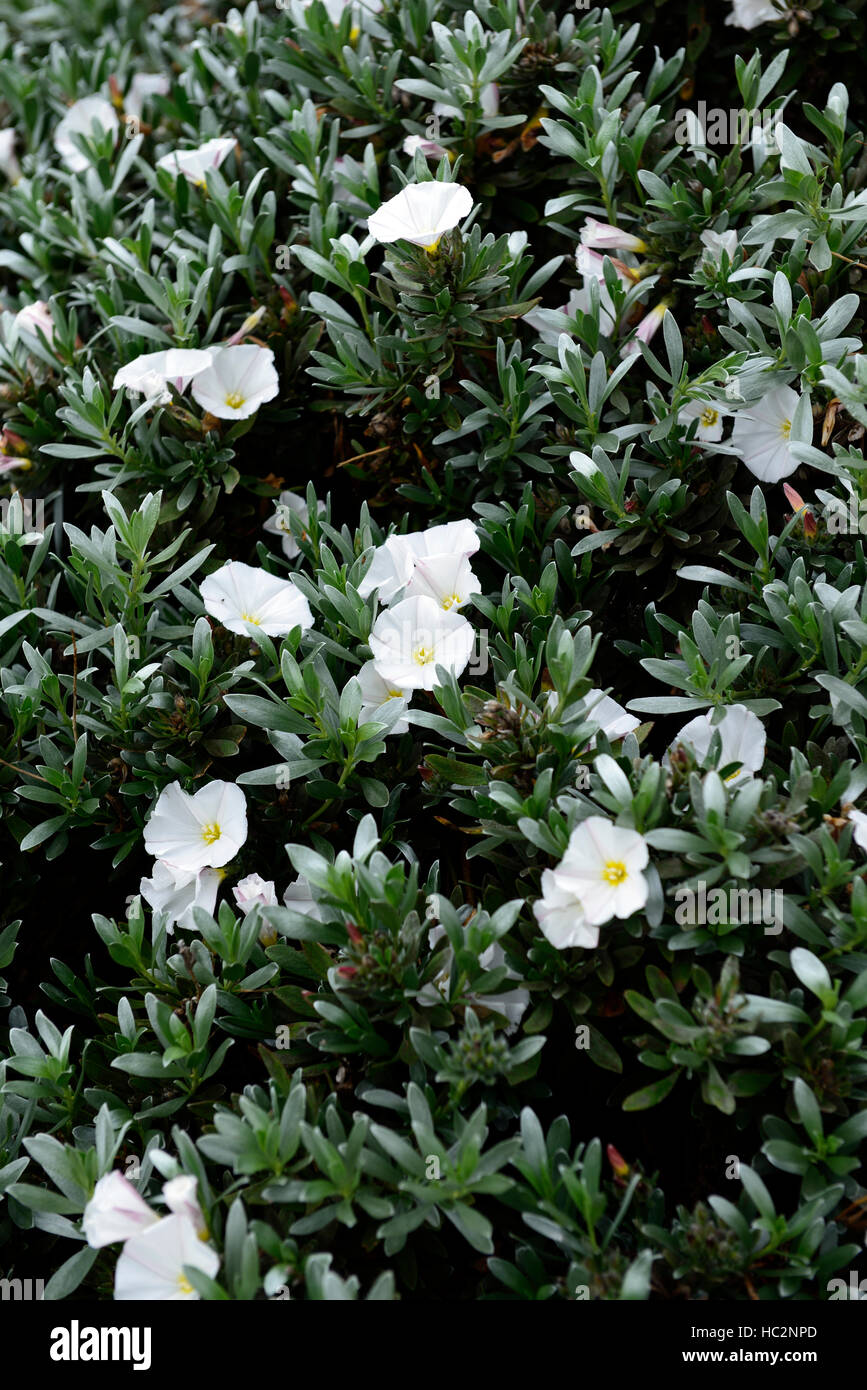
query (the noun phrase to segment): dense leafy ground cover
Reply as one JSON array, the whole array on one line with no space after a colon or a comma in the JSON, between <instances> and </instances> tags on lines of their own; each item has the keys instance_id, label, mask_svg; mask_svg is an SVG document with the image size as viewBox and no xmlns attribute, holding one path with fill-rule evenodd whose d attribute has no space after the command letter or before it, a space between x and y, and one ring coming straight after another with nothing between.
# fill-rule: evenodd
<instances>
[{"instance_id":1,"label":"dense leafy ground cover","mask_svg":"<svg viewBox=\"0 0 867 1390\"><path fill-rule=\"evenodd\" d=\"M861 0L636 6L592 10L527 0L424 0L153 7L112 0L31 6L0 3L0 410L2 414L0 569L0 862L0 1274L46 1280L46 1298L808 1299L843 1297L863 1270L867 988L867 574L862 262L867 246Z\"/></svg>"}]
</instances>

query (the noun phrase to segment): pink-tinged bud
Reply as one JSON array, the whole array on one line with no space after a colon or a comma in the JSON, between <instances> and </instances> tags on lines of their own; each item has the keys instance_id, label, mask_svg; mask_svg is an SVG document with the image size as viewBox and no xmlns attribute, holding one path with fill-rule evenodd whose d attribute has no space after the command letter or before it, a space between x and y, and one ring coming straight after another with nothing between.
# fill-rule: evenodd
<instances>
[{"instance_id":1,"label":"pink-tinged bud","mask_svg":"<svg viewBox=\"0 0 867 1390\"><path fill-rule=\"evenodd\" d=\"M802 498L794 488L787 483L783 483L783 490L787 500L792 507L794 511L800 511L806 508L806 504Z\"/></svg>"},{"instance_id":2,"label":"pink-tinged bud","mask_svg":"<svg viewBox=\"0 0 867 1390\"><path fill-rule=\"evenodd\" d=\"M241 342L258 324L266 312L264 304L246 318L244 322L241 326L226 342L226 346L234 346Z\"/></svg>"},{"instance_id":3,"label":"pink-tinged bud","mask_svg":"<svg viewBox=\"0 0 867 1390\"><path fill-rule=\"evenodd\" d=\"M583 245L579 245L576 250L575 257L577 270L586 279L591 277L597 279L600 283L604 283L604 256L597 251ZM623 287L628 288L639 279L639 272L613 256L609 258Z\"/></svg>"},{"instance_id":4,"label":"pink-tinged bud","mask_svg":"<svg viewBox=\"0 0 867 1390\"><path fill-rule=\"evenodd\" d=\"M355 924L350 922L346 924L347 932L351 940L357 943L362 943L364 938L360 930Z\"/></svg>"},{"instance_id":5,"label":"pink-tinged bud","mask_svg":"<svg viewBox=\"0 0 867 1390\"><path fill-rule=\"evenodd\" d=\"M343 966L338 968L338 974L346 978L352 978L358 973L356 967Z\"/></svg>"},{"instance_id":6,"label":"pink-tinged bud","mask_svg":"<svg viewBox=\"0 0 867 1390\"><path fill-rule=\"evenodd\" d=\"M617 248L639 253L647 251L646 243L639 238L622 230L612 224L604 223L588 217L581 231L581 241L584 246L595 248Z\"/></svg>"},{"instance_id":7,"label":"pink-tinged bud","mask_svg":"<svg viewBox=\"0 0 867 1390\"><path fill-rule=\"evenodd\" d=\"M630 1171L629 1166L614 1145L609 1144L606 1151L609 1162L614 1172L617 1177L625 1177Z\"/></svg>"},{"instance_id":8,"label":"pink-tinged bud","mask_svg":"<svg viewBox=\"0 0 867 1390\"><path fill-rule=\"evenodd\" d=\"M621 357L625 358L639 352L639 342L649 343L659 328L668 309L667 304L661 303L655 306L644 316L636 331L634 338L621 349Z\"/></svg>"},{"instance_id":9,"label":"pink-tinged bud","mask_svg":"<svg viewBox=\"0 0 867 1390\"><path fill-rule=\"evenodd\" d=\"M812 538L818 533L818 524L814 515L800 495L792 486L784 482L783 487L784 493L795 514L800 516L806 538Z\"/></svg>"}]
</instances>

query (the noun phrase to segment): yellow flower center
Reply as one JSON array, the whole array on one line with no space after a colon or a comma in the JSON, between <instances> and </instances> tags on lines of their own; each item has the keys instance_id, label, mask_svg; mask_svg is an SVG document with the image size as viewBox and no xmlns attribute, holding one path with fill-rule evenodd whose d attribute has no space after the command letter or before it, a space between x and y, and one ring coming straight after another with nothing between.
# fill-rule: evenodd
<instances>
[{"instance_id":1,"label":"yellow flower center","mask_svg":"<svg viewBox=\"0 0 867 1390\"><path fill-rule=\"evenodd\" d=\"M244 620L256 626L261 626L261 620L256 617L246 612L242 612L241 617Z\"/></svg>"},{"instance_id":2,"label":"yellow flower center","mask_svg":"<svg viewBox=\"0 0 867 1390\"><path fill-rule=\"evenodd\" d=\"M701 418L701 423L704 428L711 428L717 424L719 417L718 411L708 406L703 412Z\"/></svg>"},{"instance_id":3,"label":"yellow flower center","mask_svg":"<svg viewBox=\"0 0 867 1390\"><path fill-rule=\"evenodd\" d=\"M185 1296L193 1295L194 1291L193 1286L185 1276L182 1274L178 1276L177 1282L180 1292Z\"/></svg>"},{"instance_id":4,"label":"yellow flower center","mask_svg":"<svg viewBox=\"0 0 867 1390\"><path fill-rule=\"evenodd\" d=\"M350 42L354 44L357 40L360 34L360 30L359 26L353 26L350 31Z\"/></svg>"},{"instance_id":5,"label":"yellow flower center","mask_svg":"<svg viewBox=\"0 0 867 1390\"><path fill-rule=\"evenodd\" d=\"M790 438L791 428L791 421L788 419L782 422L780 429L781 436L785 439Z\"/></svg>"},{"instance_id":6,"label":"yellow flower center","mask_svg":"<svg viewBox=\"0 0 867 1390\"><path fill-rule=\"evenodd\" d=\"M441 238L437 237L433 242L424 246L424 249L431 255L435 253L438 247Z\"/></svg>"},{"instance_id":7,"label":"yellow flower center","mask_svg":"<svg viewBox=\"0 0 867 1390\"><path fill-rule=\"evenodd\" d=\"M442 601L442 608L448 611L454 606L459 606L461 602L461 598L459 594L453 593L444 597Z\"/></svg>"},{"instance_id":8,"label":"yellow flower center","mask_svg":"<svg viewBox=\"0 0 867 1390\"><path fill-rule=\"evenodd\" d=\"M616 886L623 882L628 877L625 865L619 861L607 861L602 871L602 876L605 881L614 886Z\"/></svg>"},{"instance_id":9,"label":"yellow flower center","mask_svg":"<svg viewBox=\"0 0 867 1390\"><path fill-rule=\"evenodd\" d=\"M238 392L232 392L226 396L225 405L231 409L239 409L245 404L245 398Z\"/></svg>"},{"instance_id":10,"label":"yellow flower center","mask_svg":"<svg viewBox=\"0 0 867 1390\"><path fill-rule=\"evenodd\" d=\"M215 822L202 826L202 838L206 844L211 845L218 841L221 835L221 826Z\"/></svg>"},{"instance_id":11,"label":"yellow flower center","mask_svg":"<svg viewBox=\"0 0 867 1390\"><path fill-rule=\"evenodd\" d=\"M415 650L413 654L413 659L418 665L422 666L433 663L434 653L432 648L428 648L422 645Z\"/></svg>"},{"instance_id":12,"label":"yellow flower center","mask_svg":"<svg viewBox=\"0 0 867 1390\"><path fill-rule=\"evenodd\" d=\"M396 698L401 698L403 694L402 690L395 688L388 688L388 693L389 697Z\"/></svg>"}]
</instances>

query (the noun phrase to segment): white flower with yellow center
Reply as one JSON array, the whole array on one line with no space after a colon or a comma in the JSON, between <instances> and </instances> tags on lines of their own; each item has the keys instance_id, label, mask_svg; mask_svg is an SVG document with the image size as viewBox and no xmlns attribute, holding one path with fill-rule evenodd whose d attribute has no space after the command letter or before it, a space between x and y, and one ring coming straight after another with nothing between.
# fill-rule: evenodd
<instances>
[{"instance_id":1,"label":"white flower with yellow center","mask_svg":"<svg viewBox=\"0 0 867 1390\"><path fill-rule=\"evenodd\" d=\"M211 365L214 353L208 350L186 349L170 349L140 355L119 369L113 379L113 390L125 387L129 395L144 395L148 397L158 397L158 404L169 404L172 398L171 393L167 388L170 383L181 394L193 379Z\"/></svg>"},{"instance_id":2,"label":"white flower with yellow center","mask_svg":"<svg viewBox=\"0 0 867 1390\"><path fill-rule=\"evenodd\" d=\"M275 397L279 390L279 380L274 364L274 353L270 350L251 343L212 349L212 361L206 369L195 377L192 388L192 396L198 404L216 418L238 420L245 419L256 413L260 406Z\"/></svg>"},{"instance_id":3,"label":"white flower with yellow center","mask_svg":"<svg viewBox=\"0 0 867 1390\"><path fill-rule=\"evenodd\" d=\"M306 632L313 624L313 616L306 598L293 582L270 574L262 568L235 561L229 561L201 582L200 591L206 611L230 631L242 635L253 636L251 629L259 629L269 637L284 636L297 627Z\"/></svg>"},{"instance_id":4,"label":"white flower with yellow center","mask_svg":"<svg viewBox=\"0 0 867 1390\"><path fill-rule=\"evenodd\" d=\"M761 720L744 705L736 704L727 707L721 721L711 724L711 712L697 716L686 724L675 737L663 761L667 767L671 750L679 744L689 744L702 763L709 752L713 732L718 731L720 735L721 751L718 766L722 768L736 762L741 766L724 780L730 785L737 785L750 778L761 769L765 756L766 736Z\"/></svg>"},{"instance_id":5,"label":"white flower with yellow center","mask_svg":"<svg viewBox=\"0 0 867 1390\"><path fill-rule=\"evenodd\" d=\"M140 894L153 910L167 914L166 930L170 935L175 925L191 930L195 928L192 912L193 907L200 907L209 914L213 914L221 879L220 873L212 868L204 868L197 872L179 869L158 859L154 865L151 879L142 878L139 890Z\"/></svg>"},{"instance_id":6,"label":"white flower with yellow center","mask_svg":"<svg viewBox=\"0 0 867 1390\"><path fill-rule=\"evenodd\" d=\"M358 586L360 597L366 597L376 590L381 603L388 603L411 581L417 561L427 558L447 556L468 557L478 551L480 543L475 525L469 521L460 521L432 527L423 532L391 535L375 550L368 569Z\"/></svg>"},{"instance_id":7,"label":"white flower with yellow center","mask_svg":"<svg viewBox=\"0 0 867 1390\"><path fill-rule=\"evenodd\" d=\"M159 159L156 167L167 169L175 178L182 176L195 186L202 188L206 186L206 174L213 169L218 169L231 153L236 144L234 137L217 137L209 140L199 147L191 150L175 150Z\"/></svg>"},{"instance_id":8,"label":"white flower with yellow center","mask_svg":"<svg viewBox=\"0 0 867 1390\"><path fill-rule=\"evenodd\" d=\"M649 884L643 872L649 860L649 851L643 836L633 829L617 826L604 817L592 816L579 824L573 832L562 860L556 868L543 874L543 901L535 905L534 910L544 933L555 945L595 945L598 940L589 941L594 929L613 918L626 919L646 905Z\"/></svg>"},{"instance_id":9,"label":"white flower with yellow center","mask_svg":"<svg viewBox=\"0 0 867 1390\"><path fill-rule=\"evenodd\" d=\"M192 1267L213 1278L219 1269L220 1259L216 1251L200 1239L195 1225L185 1213L165 1217L126 1242L118 1259L115 1274L114 1298L118 1301L165 1301L195 1300L200 1297L183 1271L185 1266Z\"/></svg>"},{"instance_id":10,"label":"white flower with yellow center","mask_svg":"<svg viewBox=\"0 0 867 1390\"><path fill-rule=\"evenodd\" d=\"M469 599L472 594L481 592L481 584L473 572L468 557L464 555L446 554L435 556L417 557L411 577L405 589L405 598L423 595L430 597L445 611L462 607Z\"/></svg>"},{"instance_id":11,"label":"white flower with yellow center","mask_svg":"<svg viewBox=\"0 0 867 1390\"><path fill-rule=\"evenodd\" d=\"M161 792L144 832L144 842L146 851L177 869L195 873L204 868L220 868L233 858L247 839L246 803L243 789L232 783L215 780L191 795L184 791L179 782L172 783Z\"/></svg>"},{"instance_id":12,"label":"white flower with yellow center","mask_svg":"<svg viewBox=\"0 0 867 1390\"><path fill-rule=\"evenodd\" d=\"M363 665L357 673L362 695L362 704L358 719L359 726L376 719L378 711L385 705L389 705L389 710L383 710L384 714L396 709L402 714L408 707L408 696L411 692L394 684L389 684L378 674L375 662L371 659ZM398 734L408 731L409 725L405 718L399 717L387 732L391 734ZM399 701L398 705L391 705L390 701Z\"/></svg>"},{"instance_id":13,"label":"white flower with yellow center","mask_svg":"<svg viewBox=\"0 0 867 1390\"><path fill-rule=\"evenodd\" d=\"M475 638L474 628L458 611L443 609L432 597L421 596L405 599L379 614L368 639L376 670L388 686L407 690L418 689L433 690L437 684L436 666L442 666L453 676L460 676L470 660Z\"/></svg>"},{"instance_id":14,"label":"white flower with yellow center","mask_svg":"<svg viewBox=\"0 0 867 1390\"><path fill-rule=\"evenodd\" d=\"M120 125L116 111L109 101L98 95L91 95L75 102L68 110L56 128L54 135L54 145L64 165L73 173L79 173L91 166L92 161L80 148L75 138L79 136L91 138L103 131L112 134L113 143L117 143Z\"/></svg>"},{"instance_id":15,"label":"white flower with yellow center","mask_svg":"<svg viewBox=\"0 0 867 1390\"><path fill-rule=\"evenodd\" d=\"M88 1245L98 1249L118 1241L125 1241L156 1223L160 1219L125 1175L118 1170L113 1170L98 1180L91 1197L84 1209L82 1226Z\"/></svg>"},{"instance_id":16,"label":"white flower with yellow center","mask_svg":"<svg viewBox=\"0 0 867 1390\"><path fill-rule=\"evenodd\" d=\"M717 442L722 438L724 423L731 413L722 409L716 403L700 401L692 401L681 409L678 416L678 423L688 426L692 420L698 420L698 425L694 438L703 442Z\"/></svg>"},{"instance_id":17,"label":"white flower with yellow center","mask_svg":"<svg viewBox=\"0 0 867 1390\"><path fill-rule=\"evenodd\" d=\"M790 448L792 422L800 397L791 387L783 386L771 391L758 402L736 411L730 444L734 453L740 457L746 466L760 481L774 483L794 472L799 465Z\"/></svg>"},{"instance_id":18,"label":"white flower with yellow center","mask_svg":"<svg viewBox=\"0 0 867 1390\"><path fill-rule=\"evenodd\" d=\"M367 220L368 231L377 241L387 244L403 239L432 253L436 250L441 237L468 216L473 206L472 194L465 186L437 181L406 185L399 193L382 205Z\"/></svg>"},{"instance_id":19,"label":"white flower with yellow center","mask_svg":"<svg viewBox=\"0 0 867 1390\"><path fill-rule=\"evenodd\" d=\"M263 528L267 533L281 536L282 551L287 559L296 558L300 552L300 548L289 523L289 513L295 513L305 527L309 520L309 510L306 500L290 491L282 491L279 496L274 515L263 524ZM325 512L325 503L317 500L317 516Z\"/></svg>"}]
</instances>

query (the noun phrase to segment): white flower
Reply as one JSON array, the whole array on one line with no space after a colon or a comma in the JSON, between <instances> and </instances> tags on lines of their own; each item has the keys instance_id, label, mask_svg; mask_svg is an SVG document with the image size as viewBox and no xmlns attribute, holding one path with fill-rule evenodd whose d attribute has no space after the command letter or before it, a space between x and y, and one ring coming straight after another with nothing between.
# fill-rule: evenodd
<instances>
[{"instance_id":1,"label":"white flower","mask_svg":"<svg viewBox=\"0 0 867 1390\"><path fill-rule=\"evenodd\" d=\"M648 883L643 871L650 856L643 835L632 829L618 826L602 816L592 816L579 824L571 835L564 857L548 879L543 875L543 916L535 912L544 932L555 945L561 944L554 937L584 935L569 902L570 896L579 904L586 928L598 927L612 918L627 918L644 906L648 895ZM562 944L588 944L570 939Z\"/></svg>"},{"instance_id":2,"label":"white flower","mask_svg":"<svg viewBox=\"0 0 867 1390\"><path fill-rule=\"evenodd\" d=\"M647 250L645 242L639 238L610 224L600 222L591 217L587 217L581 231L581 245L595 249L606 248L618 248L640 253Z\"/></svg>"},{"instance_id":3,"label":"white flower","mask_svg":"<svg viewBox=\"0 0 867 1390\"><path fill-rule=\"evenodd\" d=\"M14 183L20 178L21 172L15 153L16 135L14 129L6 128L0 131L0 170L10 183Z\"/></svg>"},{"instance_id":4,"label":"white flower","mask_svg":"<svg viewBox=\"0 0 867 1390\"><path fill-rule=\"evenodd\" d=\"M279 392L279 380L274 364L274 353L270 350L251 343L213 349L210 366L195 378L192 389L192 396L201 407L217 418L238 420L247 418L255 413L262 404L274 398Z\"/></svg>"},{"instance_id":5,"label":"white flower","mask_svg":"<svg viewBox=\"0 0 867 1390\"><path fill-rule=\"evenodd\" d=\"M760 401L736 411L730 443L733 451L760 481L775 483L794 472L798 466L798 461L792 454L789 447L792 419L800 398L792 388L784 386L771 391Z\"/></svg>"},{"instance_id":6,"label":"white flower","mask_svg":"<svg viewBox=\"0 0 867 1390\"><path fill-rule=\"evenodd\" d=\"M54 146L67 168L74 173L81 172L89 167L93 161L79 148L73 136L93 137L95 124L111 134L116 145L119 133L119 121L116 111L109 101L99 95L91 95L75 102L69 109L56 128L54 135Z\"/></svg>"},{"instance_id":7,"label":"white flower","mask_svg":"<svg viewBox=\"0 0 867 1390\"><path fill-rule=\"evenodd\" d=\"M708 230L701 234L700 240L704 248L703 259L719 266L721 259L721 254L724 250L732 264L738 246L738 239L736 231L732 230L721 233Z\"/></svg>"},{"instance_id":8,"label":"white flower","mask_svg":"<svg viewBox=\"0 0 867 1390\"><path fill-rule=\"evenodd\" d=\"M344 11L354 3L358 3L372 13L379 13L382 8L382 0L323 0L327 14L332 23L338 23ZM314 0L300 0L302 9L307 9Z\"/></svg>"},{"instance_id":9,"label":"white flower","mask_svg":"<svg viewBox=\"0 0 867 1390\"><path fill-rule=\"evenodd\" d=\"M294 511L305 527L309 520L309 511L306 500L290 491L282 491L280 495L274 515L263 524L263 528L266 532L281 536L282 549L286 558L295 558L300 552L300 548L290 527L287 514ZM317 500L317 515L321 515L325 510L325 503Z\"/></svg>"},{"instance_id":10,"label":"white flower","mask_svg":"<svg viewBox=\"0 0 867 1390\"><path fill-rule=\"evenodd\" d=\"M191 183L199 187L206 187L206 174L210 170L219 168L235 147L236 143L234 137L217 137L209 140L199 147L191 150L174 150L157 161L157 168L165 168L176 177L181 174Z\"/></svg>"},{"instance_id":11,"label":"white flower","mask_svg":"<svg viewBox=\"0 0 867 1390\"><path fill-rule=\"evenodd\" d=\"M368 231L378 241L387 245L401 239L434 252L442 235L451 230L471 212L474 202L470 190L460 184L429 181L423 183L407 185L367 219Z\"/></svg>"},{"instance_id":12,"label":"white flower","mask_svg":"<svg viewBox=\"0 0 867 1390\"><path fill-rule=\"evenodd\" d=\"M729 785L739 784L760 770L764 761L766 734L760 719L742 704L727 707L722 720L715 725L711 725L711 712L700 715L687 723L676 736L668 750L681 743L690 744L701 762L709 751L713 731L719 731L721 741L720 768L736 762L741 764L740 770L729 775L726 780Z\"/></svg>"},{"instance_id":13,"label":"white flower","mask_svg":"<svg viewBox=\"0 0 867 1390\"><path fill-rule=\"evenodd\" d=\"M195 928L192 911L193 907L199 907L213 915L221 876L212 868L205 868L196 872L177 868L158 859L154 864L152 878L141 880L139 892L152 909L167 914L167 932L171 933L175 923L182 928L191 930Z\"/></svg>"},{"instance_id":14,"label":"white flower","mask_svg":"<svg viewBox=\"0 0 867 1390\"><path fill-rule=\"evenodd\" d=\"M592 279L597 282L599 290L600 316L600 329L604 335L610 336L616 325L616 315L613 301L604 279L604 257L589 247L579 243L575 253L576 266L584 281L584 288L579 293L579 306L582 312L586 313L590 312L590 299L589 286ZM618 260L612 258L611 262L621 284L628 289L635 283L636 274Z\"/></svg>"},{"instance_id":15,"label":"white flower","mask_svg":"<svg viewBox=\"0 0 867 1390\"><path fill-rule=\"evenodd\" d=\"M201 597L207 612L230 631L242 635L251 635L249 628L250 623L269 637L284 636L298 626L304 632L313 625L313 616L306 598L293 582L270 574L262 568L235 561L229 561L218 570L206 577L200 585Z\"/></svg>"},{"instance_id":16,"label":"white flower","mask_svg":"<svg viewBox=\"0 0 867 1390\"><path fill-rule=\"evenodd\" d=\"M584 244L579 244L575 252L576 268L586 282L595 278L600 284L601 289L604 285L604 262L606 257ZM621 284L628 290L638 279L637 272L618 259L608 257Z\"/></svg>"},{"instance_id":17,"label":"white flower","mask_svg":"<svg viewBox=\"0 0 867 1390\"><path fill-rule=\"evenodd\" d=\"M498 994L468 995L468 1000L474 1004L504 1014L508 1021L508 1027L504 1030L507 1035L514 1033L530 1001L530 995L527 989L522 988ZM506 966L505 953L499 942L495 942L479 956L479 964L484 970L491 971ZM452 965L453 953L449 947L443 967L432 983L442 993L447 996ZM446 937L445 927L438 925L429 930L428 943L431 950ZM507 968L507 979L521 979L515 972Z\"/></svg>"},{"instance_id":18,"label":"white flower","mask_svg":"<svg viewBox=\"0 0 867 1390\"><path fill-rule=\"evenodd\" d=\"M162 1190L163 1196L171 1213L178 1216L186 1217L193 1226L201 1240L207 1237L207 1225L197 1195L197 1180L193 1175L180 1174L164 1183Z\"/></svg>"},{"instance_id":19,"label":"white flower","mask_svg":"<svg viewBox=\"0 0 867 1390\"><path fill-rule=\"evenodd\" d=\"M867 852L867 814L857 810L853 806L848 812L848 819L853 823L854 829L853 833L854 839L861 849Z\"/></svg>"},{"instance_id":20,"label":"white flower","mask_svg":"<svg viewBox=\"0 0 867 1390\"><path fill-rule=\"evenodd\" d=\"M300 876L287 886L283 895L283 901L286 907L290 909L319 921L323 920L322 910L312 895L309 883L304 876Z\"/></svg>"},{"instance_id":21,"label":"white flower","mask_svg":"<svg viewBox=\"0 0 867 1390\"><path fill-rule=\"evenodd\" d=\"M585 704L592 705L588 713L588 718L600 726L600 731L611 742L624 737L640 726L640 721L632 715L609 696L604 695L601 689L595 688L590 690L584 698ZM593 747L596 741L595 735L588 746Z\"/></svg>"},{"instance_id":22,"label":"white flower","mask_svg":"<svg viewBox=\"0 0 867 1390\"><path fill-rule=\"evenodd\" d=\"M459 608L465 604L472 594L481 592L481 584L473 572L467 555L444 554L416 558L413 571L405 591L406 598L424 595L433 599L445 611Z\"/></svg>"},{"instance_id":23,"label":"white flower","mask_svg":"<svg viewBox=\"0 0 867 1390\"><path fill-rule=\"evenodd\" d=\"M247 839L246 801L243 790L235 784L215 779L192 795L184 792L179 782L172 783L161 792L144 832L145 848L147 852L177 868L193 872L209 867L218 868L229 863Z\"/></svg>"},{"instance_id":24,"label":"white flower","mask_svg":"<svg viewBox=\"0 0 867 1390\"><path fill-rule=\"evenodd\" d=\"M725 24L740 27L746 30L751 30L764 23L782 18L782 11L767 0L732 0L733 9L726 19Z\"/></svg>"},{"instance_id":25,"label":"white flower","mask_svg":"<svg viewBox=\"0 0 867 1390\"><path fill-rule=\"evenodd\" d=\"M399 591L409 583L418 560L430 557L448 555L468 557L478 551L480 543L475 525L469 521L460 521L430 528L426 531L390 536L375 551L369 568L357 587L361 597L366 597L377 589L380 602L389 603Z\"/></svg>"},{"instance_id":26,"label":"white flower","mask_svg":"<svg viewBox=\"0 0 867 1390\"><path fill-rule=\"evenodd\" d=\"M14 320L14 325L17 331L24 331L38 338L38 330L42 331L49 344L54 345L55 332L53 318L48 304L43 301L37 301L21 308L16 314Z\"/></svg>"},{"instance_id":27,"label":"white flower","mask_svg":"<svg viewBox=\"0 0 867 1390\"><path fill-rule=\"evenodd\" d=\"M148 1229L126 1242L116 1265L114 1295L116 1301L163 1301L194 1300L200 1298L183 1272L184 1266L192 1266L213 1279L221 1262L215 1250L201 1240L194 1224L185 1214L165 1217Z\"/></svg>"},{"instance_id":28,"label":"white flower","mask_svg":"<svg viewBox=\"0 0 867 1390\"><path fill-rule=\"evenodd\" d=\"M232 891L236 902L245 914L252 910L253 906L274 906L278 904L274 881L264 881L258 874L254 873L239 881Z\"/></svg>"},{"instance_id":29,"label":"white flower","mask_svg":"<svg viewBox=\"0 0 867 1390\"><path fill-rule=\"evenodd\" d=\"M499 110L499 88L495 82L490 82L483 87L479 93L479 100L482 113L486 116L496 116ZM463 110L438 101L433 105L433 113L438 116L454 119L461 119L463 115ZM462 88L466 93L468 103L471 91L467 85Z\"/></svg>"},{"instance_id":30,"label":"white flower","mask_svg":"<svg viewBox=\"0 0 867 1390\"><path fill-rule=\"evenodd\" d=\"M211 365L213 353L207 350L181 349L171 349L140 355L119 369L113 379L113 390L126 387L128 394L158 397L158 404L168 404L172 399L171 392L165 388L170 382L180 394L185 391L191 380Z\"/></svg>"},{"instance_id":31,"label":"white flower","mask_svg":"<svg viewBox=\"0 0 867 1390\"><path fill-rule=\"evenodd\" d=\"M405 599L379 614L368 639L376 670L387 684L406 689L433 690L437 683L436 666L441 665L453 676L460 676L471 658L475 638L474 627L456 610L445 610L428 596Z\"/></svg>"},{"instance_id":32,"label":"white flower","mask_svg":"<svg viewBox=\"0 0 867 1390\"><path fill-rule=\"evenodd\" d=\"M371 659L361 667L357 674L362 694L362 704L358 719L359 726L376 719L377 711L386 703L394 699L401 701L401 715L408 706L407 691L395 685L386 683L377 672L375 662ZM408 731L409 723L400 716L388 732L392 734L398 734Z\"/></svg>"},{"instance_id":33,"label":"white flower","mask_svg":"<svg viewBox=\"0 0 867 1390\"><path fill-rule=\"evenodd\" d=\"M553 311L538 306L522 316L522 321L525 322L537 332L542 343L557 346L562 330L550 326L547 315ZM563 315L574 320L579 312L586 312L589 308L589 296L585 290L571 289L568 302L554 311Z\"/></svg>"},{"instance_id":34,"label":"white flower","mask_svg":"<svg viewBox=\"0 0 867 1390\"><path fill-rule=\"evenodd\" d=\"M448 153L444 147L435 141L415 134L406 136L402 148L404 154L412 156L419 150L428 158L439 158Z\"/></svg>"},{"instance_id":35,"label":"white flower","mask_svg":"<svg viewBox=\"0 0 867 1390\"><path fill-rule=\"evenodd\" d=\"M99 1179L95 1186L93 1194L84 1209L82 1225L89 1247L100 1248L117 1241L124 1241L159 1221L159 1217L148 1205L129 1179L118 1170L113 1170Z\"/></svg>"},{"instance_id":36,"label":"white flower","mask_svg":"<svg viewBox=\"0 0 867 1390\"><path fill-rule=\"evenodd\" d=\"M694 439L706 442L717 442L722 438L724 421L730 417L730 412L722 410L714 403L701 401L692 401L682 408L678 415L678 423L688 426L692 420L698 420L698 426Z\"/></svg>"},{"instance_id":37,"label":"white flower","mask_svg":"<svg viewBox=\"0 0 867 1390\"><path fill-rule=\"evenodd\" d=\"M544 935L556 948L561 950L573 947L592 949L599 943L599 928L588 924L585 919L582 904L572 887L561 887L554 870L544 869L541 881L542 897L533 904L533 912Z\"/></svg>"},{"instance_id":38,"label":"white flower","mask_svg":"<svg viewBox=\"0 0 867 1390\"><path fill-rule=\"evenodd\" d=\"M171 88L170 78L164 74L137 73L133 77L131 84L124 98L124 111L126 115L140 121L143 114L144 102L153 95L168 95Z\"/></svg>"}]
</instances>

